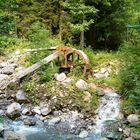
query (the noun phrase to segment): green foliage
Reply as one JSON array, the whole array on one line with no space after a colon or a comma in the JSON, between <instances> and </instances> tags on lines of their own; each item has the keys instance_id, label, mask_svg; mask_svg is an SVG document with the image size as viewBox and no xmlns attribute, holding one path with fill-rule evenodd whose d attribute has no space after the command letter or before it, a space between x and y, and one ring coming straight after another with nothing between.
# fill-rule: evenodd
<instances>
[{"instance_id":1,"label":"green foliage","mask_svg":"<svg viewBox=\"0 0 140 140\"><path fill-rule=\"evenodd\" d=\"M129 108L131 110L136 110L140 112L140 101L139 103L140 97L140 71L139 73L140 67L140 47L135 47L137 48L131 47L129 47L128 43L123 50L125 50L124 53L124 59L126 63L125 64L123 70L121 74L122 82L122 93L127 101L127 103L125 107ZM128 56L130 57L125 57ZM131 104L128 104L129 103Z\"/></svg>"}]
</instances>

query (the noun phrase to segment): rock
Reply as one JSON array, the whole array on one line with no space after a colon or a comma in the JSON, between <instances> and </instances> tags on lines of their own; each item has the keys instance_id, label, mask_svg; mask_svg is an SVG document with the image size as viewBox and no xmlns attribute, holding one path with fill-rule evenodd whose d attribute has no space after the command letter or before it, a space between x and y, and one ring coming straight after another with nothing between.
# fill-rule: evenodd
<instances>
[{"instance_id":1,"label":"rock","mask_svg":"<svg viewBox=\"0 0 140 140\"><path fill-rule=\"evenodd\" d=\"M41 115L41 113L40 108L35 108L31 110L33 111L32 112L35 114Z\"/></svg>"},{"instance_id":2,"label":"rock","mask_svg":"<svg viewBox=\"0 0 140 140\"><path fill-rule=\"evenodd\" d=\"M85 81L81 79L76 82L76 87L80 90L84 90L88 89L88 85L86 81L85 83Z\"/></svg>"},{"instance_id":3,"label":"rock","mask_svg":"<svg viewBox=\"0 0 140 140\"><path fill-rule=\"evenodd\" d=\"M119 120L123 120L124 119L124 115L121 113L119 113L118 118Z\"/></svg>"},{"instance_id":4,"label":"rock","mask_svg":"<svg viewBox=\"0 0 140 140\"><path fill-rule=\"evenodd\" d=\"M103 137L99 140L110 140L107 138Z\"/></svg>"},{"instance_id":5,"label":"rock","mask_svg":"<svg viewBox=\"0 0 140 140\"><path fill-rule=\"evenodd\" d=\"M109 77L109 72L107 70L104 74L105 79L106 78Z\"/></svg>"},{"instance_id":6,"label":"rock","mask_svg":"<svg viewBox=\"0 0 140 140\"><path fill-rule=\"evenodd\" d=\"M67 78L65 73L59 73L61 74L56 74L55 77L56 80L60 82L64 81L66 78Z\"/></svg>"},{"instance_id":7,"label":"rock","mask_svg":"<svg viewBox=\"0 0 140 140\"><path fill-rule=\"evenodd\" d=\"M62 120L58 117L54 118L51 118L53 119L49 120L48 124L50 125L54 125L59 123L59 122Z\"/></svg>"},{"instance_id":8,"label":"rock","mask_svg":"<svg viewBox=\"0 0 140 140\"><path fill-rule=\"evenodd\" d=\"M10 104L7 108L6 114L8 114L6 115L12 119L15 119L20 116L21 107L19 103L13 102L15 103Z\"/></svg>"},{"instance_id":9,"label":"rock","mask_svg":"<svg viewBox=\"0 0 140 140\"><path fill-rule=\"evenodd\" d=\"M12 67L6 66L8 67L4 67L0 69L0 74L8 74L9 75L14 73L14 67Z\"/></svg>"},{"instance_id":10,"label":"rock","mask_svg":"<svg viewBox=\"0 0 140 140\"><path fill-rule=\"evenodd\" d=\"M49 114L52 110L50 106L48 104L48 107L45 107L41 109L41 112L43 116L45 116Z\"/></svg>"},{"instance_id":11,"label":"rock","mask_svg":"<svg viewBox=\"0 0 140 140\"><path fill-rule=\"evenodd\" d=\"M74 80L70 78L66 78L65 80L61 82L62 85L66 87L68 87L71 83L71 82Z\"/></svg>"},{"instance_id":12,"label":"rock","mask_svg":"<svg viewBox=\"0 0 140 140\"><path fill-rule=\"evenodd\" d=\"M95 73L94 76L96 79L99 79L104 77L104 75L99 73Z\"/></svg>"},{"instance_id":13,"label":"rock","mask_svg":"<svg viewBox=\"0 0 140 140\"><path fill-rule=\"evenodd\" d=\"M6 130L8 131L4 131L4 140L22 140L21 136L17 134L13 131L11 130Z\"/></svg>"},{"instance_id":14,"label":"rock","mask_svg":"<svg viewBox=\"0 0 140 140\"><path fill-rule=\"evenodd\" d=\"M82 138L86 138L88 136L88 132L84 130L80 132L79 137Z\"/></svg>"},{"instance_id":15,"label":"rock","mask_svg":"<svg viewBox=\"0 0 140 140\"><path fill-rule=\"evenodd\" d=\"M16 93L16 98L17 102L22 103L27 103L28 101L28 99L26 97L25 92L21 89L17 91L19 92Z\"/></svg>"},{"instance_id":16,"label":"rock","mask_svg":"<svg viewBox=\"0 0 140 140\"><path fill-rule=\"evenodd\" d=\"M132 114L128 116L127 119L127 120L129 123L138 122L139 119L137 114Z\"/></svg>"},{"instance_id":17,"label":"rock","mask_svg":"<svg viewBox=\"0 0 140 140\"><path fill-rule=\"evenodd\" d=\"M26 108L22 110L22 114L25 115L26 115L30 114L30 110Z\"/></svg>"},{"instance_id":18,"label":"rock","mask_svg":"<svg viewBox=\"0 0 140 140\"><path fill-rule=\"evenodd\" d=\"M131 131L131 129L129 128L125 128L123 131L123 135L126 137L130 137Z\"/></svg>"},{"instance_id":19,"label":"rock","mask_svg":"<svg viewBox=\"0 0 140 140\"><path fill-rule=\"evenodd\" d=\"M127 138L124 139L126 140L135 140L131 137Z\"/></svg>"},{"instance_id":20,"label":"rock","mask_svg":"<svg viewBox=\"0 0 140 140\"><path fill-rule=\"evenodd\" d=\"M103 74L108 71L107 70L106 68L101 68L100 70L101 74Z\"/></svg>"},{"instance_id":21,"label":"rock","mask_svg":"<svg viewBox=\"0 0 140 140\"><path fill-rule=\"evenodd\" d=\"M4 135L4 131L5 129L3 124L1 122L0 124L0 137L3 137Z\"/></svg>"},{"instance_id":22,"label":"rock","mask_svg":"<svg viewBox=\"0 0 140 140\"><path fill-rule=\"evenodd\" d=\"M0 116L3 116L4 115L4 111L0 109Z\"/></svg>"},{"instance_id":23,"label":"rock","mask_svg":"<svg viewBox=\"0 0 140 140\"><path fill-rule=\"evenodd\" d=\"M8 78L8 75L4 74L0 74L0 81L4 80L4 79Z\"/></svg>"},{"instance_id":24,"label":"rock","mask_svg":"<svg viewBox=\"0 0 140 140\"><path fill-rule=\"evenodd\" d=\"M26 118L25 120L24 118L24 124L26 125L33 126L37 123L36 122L34 119L30 118Z\"/></svg>"},{"instance_id":25,"label":"rock","mask_svg":"<svg viewBox=\"0 0 140 140\"><path fill-rule=\"evenodd\" d=\"M90 102L91 101L91 97L92 97L90 93L87 91L85 91L84 94L83 100L86 102Z\"/></svg>"},{"instance_id":26,"label":"rock","mask_svg":"<svg viewBox=\"0 0 140 140\"><path fill-rule=\"evenodd\" d=\"M97 86L93 83L89 83L88 86L88 88L92 90L96 90L97 88Z\"/></svg>"},{"instance_id":27,"label":"rock","mask_svg":"<svg viewBox=\"0 0 140 140\"><path fill-rule=\"evenodd\" d=\"M97 94L100 96L104 96L105 94L104 90L102 88L98 88L97 90Z\"/></svg>"}]
</instances>

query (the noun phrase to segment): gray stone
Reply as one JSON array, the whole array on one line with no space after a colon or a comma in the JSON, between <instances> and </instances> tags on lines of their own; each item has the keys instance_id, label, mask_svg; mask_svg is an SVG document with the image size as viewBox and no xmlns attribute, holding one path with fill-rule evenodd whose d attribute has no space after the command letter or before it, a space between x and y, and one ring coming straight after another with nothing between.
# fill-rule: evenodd
<instances>
[{"instance_id":1,"label":"gray stone","mask_svg":"<svg viewBox=\"0 0 140 140\"><path fill-rule=\"evenodd\" d=\"M10 104L7 108L6 115L7 113L7 116L13 119L14 119L20 116L21 107L19 103L13 102L15 103Z\"/></svg>"},{"instance_id":2,"label":"gray stone","mask_svg":"<svg viewBox=\"0 0 140 140\"><path fill-rule=\"evenodd\" d=\"M5 129L3 123L0 123L0 137L3 137L4 135L4 131Z\"/></svg>"},{"instance_id":3,"label":"gray stone","mask_svg":"<svg viewBox=\"0 0 140 140\"><path fill-rule=\"evenodd\" d=\"M35 114L41 115L41 113L40 108L35 108L31 110L33 111L32 112Z\"/></svg>"},{"instance_id":4,"label":"gray stone","mask_svg":"<svg viewBox=\"0 0 140 140\"><path fill-rule=\"evenodd\" d=\"M67 78L65 73L61 73L59 74L55 74L55 79L60 82L64 81L66 78Z\"/></svg>"},{"instance_id":5,"label":"gray stone","mask_svg":"<svg viewBox=\"0 0 140 140\"><path fill-rule=\"evenodd\" d=\"M8 67L4 67L0 69L0 73L3 74L9 74L7 75L12 74L14 73L14 67L12 67L6 66Z\"/></svg>"},{"instance_id":6,"label":"gray stone","mask_svg":"<svg viewBox=\"0 0 140 140\"><path fill-rule=\"evenodd\" d=\"M58 117L54 118L51 118L53 119L49 120L48 124L50 125L54 125L59 123L59 122L62 120Z\"/></svg>"},{"instance_id":7,"label":"gray stone","mask_svg":"<svg viewBox=\"0 0 140 140\"><path fill-rule=\"evenodd\" d=\"M4 111L0 109L0 116L3 116L4 115Z\"/></svg>"},{"instance_id":8,"label":"gray stone","mask_svg":"<svg viewBox=\"0 0 140 140\"><path fill-rule=\"evenodd\" d=\"M132 114L127 117L127 121L131 123L136 122L138 122L139 119L137 114Z\"/></svg>"},{"instance_id":9,"label":"gray stone","mask_svg":"<svg viewBox=\"0 0 140 140\"><path fill-rule=\"evenodd\" d=\"M8 75L4 74L0 74L0 81L1 81L9 77Z\"/></svg>"},{"instance_id":10,"label":"gray stone","mask_svg":"<svg viewBox=\"0 0 140 140\"><path fill-rule=\"evenodd\" d=\"M100 71L103 75L105 72L107 72L107 69L105 68L101 68Z\"/></svg>"},{"instance_id":11,"label":"gray stone","mask_svg":"<svg viewBox=\"0 0 140 140\"><path fill-rule=\"evenodd\" d=\"M37 123L36 122L34 119L30 118L26 118L25 120L24 118L24 124L26 125L33 126Z\"/></svg>"},{"instance_id":12,"label":"gray stone","mask_svg":"<svg viewBox=\"0 0 140 140\"><path fill-rule=\"evenodd\" d=\"M48 107L45 107L41 109L41 112L43 116L45 116L49 114L52 110L50 106L48 104Z\"/></svg>"},{"instance_id":13,"label":"gray stone","mask_svg":"<svg viewBox=\"0 0 140 140\"><path fill-rule=\"evenodd\" d=\"M107 138L103 137L99 140L110 140Z\"/></svg>"},{"instance_id":14,"label":"gray stone","mask_svg":"<svg viewBox=\"0 0 140 140\"><path fill-rule=\"evenodd\" d=\"M81 79L77 81L76 84L77 89L81 90L85 90L89 88L88 87L87 81L86 83L85 81Z\"/></svg>"},{"instance_id":15,"label":"gray stone","mask_svg":"<svg viewBox=\"0 0 140 140\"><path fill-rule=\"evenodd\" d=\"M79 135L80 138L86 138L88 136L88 132L84 130L85 131L81 131Z\"/></svg>"},{"instance_id":16,"label":"gray stone","mask_svg":"<svg viewBox=\"0 0 140 140\"><path fill-rule=\"evenodd\" d=\"M21 89L17 91L19 92L16 93L16 98L17 102L22 103L27 103L28 101L28 99L26 97L25 92Z\"/></svg>"},{"instance_id":17,"label":"gray stone","mask_svg":"<svg viewBox=\"0 0 140 140\"><path fill-rule=\"evenodd\" d=\"M67 87L72 83L73 79L70 78L66 78L65 80L60 83L64 86Z\"/></svg>"},{"instance_id":18,"label":"gray stone","mask_svg":"<svg viewBox=\"0 0 140 140\"><path fill-rule=\"evenodd\" d=\"M95 73L94 76L96 79L99 79L104 77L104 75L99 73Z\"/></svg>"},{"instance_id":19,"label":"gray stone","mask_svg":"<svg viewBox=\"0 0 140 140\"><path fill-rule=\"evenodd\" d=\"M30 112L30 110L26 108L22 110L22 114L24 115L28 115Z\"/></svg>"},{"instance_id":20,"label":"gray stone","mask_svg":"<svg viewBox=\"0 0 140 140\"><path fill-rule=\"evenodd\" d=\"M4 131L4 139L7 140L22 140L22 137L14 132L15 131L8 130L6 131Z\"/></svg>"}]
</instances>

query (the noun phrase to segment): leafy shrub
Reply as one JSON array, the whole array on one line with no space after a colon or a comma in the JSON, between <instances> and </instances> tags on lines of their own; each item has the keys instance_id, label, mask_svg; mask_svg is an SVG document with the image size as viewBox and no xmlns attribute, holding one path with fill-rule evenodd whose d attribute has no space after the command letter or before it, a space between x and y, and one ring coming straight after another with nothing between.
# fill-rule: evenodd
<instances>
[{"instance_id":1,"label":"leafy shrub","mask_svg":"<svg viewBox=\"0 0 140 140\"><path fill-rule=\"evenodd\" d=\"M126 100L125 108L126 107L134 111L135 110L139 111L140 113L140 47L135 47L137 48L131 47L129 47L128 43L122 50L126 49L125 50L124 52L124 56L125 64L123 70L121 74L122 84L122 93Z\"/></svg>"}]
</instances>

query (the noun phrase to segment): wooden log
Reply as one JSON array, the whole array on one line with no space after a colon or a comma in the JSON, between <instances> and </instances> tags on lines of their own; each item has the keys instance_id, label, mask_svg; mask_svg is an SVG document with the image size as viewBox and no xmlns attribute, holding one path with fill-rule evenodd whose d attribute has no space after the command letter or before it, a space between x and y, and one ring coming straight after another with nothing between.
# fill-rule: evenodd
<instances>
[{"instance_id":1,"label":"wooden log","mask_svg":"<svg viewBox=\"0 0 140 140\"><path fill-rule=\"evenodd\" d=\"M61 51L58 51L54 52L54 53L50 55L38 62L27 68L23 70L18 72L19 73L13 74L10 76L0 81L0 90L2 90L6 88L9 84L14 83L27 75L33 72L43 65L48 63L56 58L63 53Z\"/></svg>"},{"instance_id":2,"label":"wooden log","mask_svg":"<svg viewBox=\"0 0 140 140\"><path fill-rule=\"evenodd\" d=\"M41 48L29 49L24 49L25 52L35 52L42 51L46 51L51 50L49 51L55 50L57 50L55 49L59 46L53 46L55 47L45 48Z\"/></svg>"}]
</instances>

